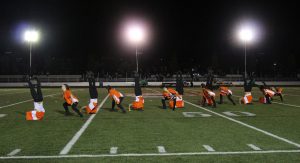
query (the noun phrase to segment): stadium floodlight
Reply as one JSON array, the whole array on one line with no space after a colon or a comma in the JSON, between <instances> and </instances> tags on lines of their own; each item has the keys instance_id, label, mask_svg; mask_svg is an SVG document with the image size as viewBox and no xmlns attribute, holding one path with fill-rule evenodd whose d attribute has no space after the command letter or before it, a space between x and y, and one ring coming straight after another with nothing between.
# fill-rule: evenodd
<instances>
[{"instance_id":1,"label":"stadium floodlight","mask_svg":"<svg viewBox=\"0 0 300 163\"><path fill-rule=\"evenodd\" d=\"M24 40L29 43L30 49L30 62L29 64L30 68L29 72L30 71L29 75L31 76L31 69L32 65L31 67L32 63L31 61L32 55L32 44L38 41L39 39L39 32L35 30L27 30L26 32L25 30L24 36Z\"/></svg>"},{"instance_id":2,"label":"stadium floodlight","mask_svg":"<svg viewBox=\"0 0 300 163\"><path fill-rule=\"evenodd\" d=\"M127 41L131 44L135 46L136 62L136 69L137 73L139 69L138 58L138 54L139 54L138 50L138 46L139 46L145 43L146 39L146 30L145 26L141 23L137 22L129 22L125 27L125 36Z\"/></svg>"},{"instance_id":3,"label":"stadium floodlight","mask_svg":"<svg viewBox=\"0 0 300 163\"><path fill-rule=\"evenodd\" d=\"M245 63L244 67L245 73L245 77L247 77L247 61L246 63L247 59L246 61L247 51L247 42L249 42L253 40L254 36L254 32L252 28L248 27L242 27L239 32L239 37L244 43L244 47Z\"/></svg>"}]
</instances>

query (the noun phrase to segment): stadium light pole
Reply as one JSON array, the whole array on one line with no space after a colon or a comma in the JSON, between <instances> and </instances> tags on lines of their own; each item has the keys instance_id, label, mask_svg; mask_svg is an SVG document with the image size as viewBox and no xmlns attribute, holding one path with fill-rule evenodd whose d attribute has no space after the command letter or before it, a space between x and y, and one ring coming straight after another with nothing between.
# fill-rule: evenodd
<instances>
[{"instance_id":1,"label":"stadium light pole","mask_svg":"<svg viewBox=\"0 0 300 163\"><path fill-rule=\"evenodd\" d=\"M136 23L130 23L132 24L128 24L125 33L126 31L126 38L129 43L135 46L136 64L136 70L138 74L139 69L138 56L139 52L138 51L138 47L144 43L145 41L146 32L144 27L140 24Z\"/></svg>"},{"instance_id":2,"label":"stadium light pole","mask_svg":"<svg viewBox=\"0 0 300 163\"><path fill-rule=\"evenodd\" d=\"M32 65L32 60L31 62L32 58L31 60L32 56L32 44L38 41L39 37L39 33L37 31L33 30L27 30L26 32L25 30L24 36L24 40L29 43L30 52L29 50L30 56L30 61L29 65L30 69L29 71L30 71L29 75L31 76L32 68L31 69Z\"/></svg>"},{"instance_id":3,"label":"stadium light pole","mask_svg":"<svg viewBox=\"0 0 300 163\"><path fill-rule=\"evenodd\" d=\"M239 32L239 36L242 41L244 42L244 58L245 56L244 63L245 61L244 65L245 77L247 77L247 58L246 60L247 56L247 43L253 40L253 30L251 28L247 27L246 28L242 28Z\"/></svg>"}]
</instances>

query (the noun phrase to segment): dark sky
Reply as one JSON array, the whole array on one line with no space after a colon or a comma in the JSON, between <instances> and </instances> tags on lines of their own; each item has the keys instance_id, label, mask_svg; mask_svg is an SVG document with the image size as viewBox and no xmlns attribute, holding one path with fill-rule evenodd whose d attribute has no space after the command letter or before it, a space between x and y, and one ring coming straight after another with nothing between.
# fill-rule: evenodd
<instances>
[{"instance_id":1,"label":"dark sky","mask_svg":"<svg viewBox=\"0 0 300 163\"><path fill-rule=\"evenodd\" d=\"M121 24L125 18L132 16L145 20L150 25L152 38L144 48L141 61L141 66L144 71L156 71L167 66L167 71L188 70L196 66L203 72L207 67L211 67L217 71L229 73L236 73L238 69L243 71L244 57L243 45L237 42L234 29L240 20L249 20L256 23L260 32L259 39L255 42L248 46L248 60L249 70L259 72L274 72L273 63L276 62L278 71L284 73L299 70L299 46L300 40L299 27L299 10L297 4L286 1L278 2L232 1L226 1L222 2L214 1L201 2L183 1L176 2L170 1L153 2L139 1L82 1L78 2L58 0L46 1L35 1L29 0L17 1L11 0L7 1L3 0L0 4L0 55L2 63L8 61L12 64L1 67L0 74L23 74L24 69L28 68L28 45L21 40L23 31L26 26L36 27L41 33L41 41L33 47L33 63L35 73L44 72L78 74L86 70L91 70L98 72L133 71L135 66L134 48L121 46L118 30Z\"/></svg>"}]
</instances>

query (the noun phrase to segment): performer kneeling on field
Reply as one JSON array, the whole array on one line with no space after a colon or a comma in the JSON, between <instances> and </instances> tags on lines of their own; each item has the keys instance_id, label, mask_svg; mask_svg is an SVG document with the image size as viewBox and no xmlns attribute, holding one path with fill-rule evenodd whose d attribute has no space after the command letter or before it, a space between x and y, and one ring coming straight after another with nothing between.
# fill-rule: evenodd
<instances>
[{"instance_id":1,"label":"performer kneeling on field","mask_svg":"<svg viewBox=\"0 0 300 163\"><path fill-rule=\"evenodd\" d=\"M98 100L97 102L98 96L98 94L97 89L95 83L95 79L93 78L89 78L89 90L90 98L90 102L85 108L87 113L89 114L93 114L97 112Z\"/></svg>"},{"instance_id":2,"label":"performer kneeling on field","mask_svg":"<svg viewBox=\"0 0 300 163\"><path fill-rule=\"evenodd\" d=\"M255 81L251 75L249 82L248 83L246 77L244 77L244 93L245 91L244 97L241 98L240 101L241 104L252 104L252 102L253 98L251 93L253 85L255 84Z\"/></svg>"},{"instance_id":3,"label":"performer kneeling on field","mask_svg":"<svg viewBox=\"0 0 300 163\"><path fill-rule=\"evenodd\" d=\"M232 92L229 88L224 85L221 85L219 89L220 89L220 100L219 104L222 104L223 102L223 96L227 96L227 98L231 101L233 105L236 105L232 98Z\"/></svg>"},{"instance_id":4,"label":"performer kneeling on field","mask_svg":"<svg viewBox=\"0 0 300 163\"><path fill-rule=\"evenodd\" d=\"M62 85L63 97L65 101L63 104L63 106L65 110L65 115L70 115L70 113L68 107L68 106L72 106L70 107L81 117L83 117L82 113L78 110L77 105L78 107L78 102L79 102L78 98L73 95L71 91L69 86L66 84L64 84Z\"/></svg>"},{"instance_id":5,"label":"performer kneeling on field","mask_svg":"<svg viewBox=\"0 0 300 163\"><path fill-rule=\"evenodd\" d=\"M135 93L135 101L131 104L129 106L129 112L131 109L136 110L145 110L143 109L144 107L144 99L142 95L142 92L139 81L139 77L138 74L136 74L135 79L135 85L134 89Z\"/></svg>"},{"instance_id":6,"label":"performer kneeling on field","mask_svg":"<svg viewBox=\"0 0 300 163\"><path fill-rule=\"evenodd\" d=\"M117 104L117 106L121 109L123 113L126 113L126 111L121 104L124 98L124 95L123 94L119 92L115 89L110 86L107 87L107 88L109 95L112 99L112 107L111 111L116 111L115 108L115 104Z\"/></svg>"},{"instance_id":7,"label":"performer kneeling on field","mask_svg":"<svg viewBox=\"0 0 300 163\"><path fill-rule=\"evenodd\" d=\"M204 108L207 104L209 106L213 106L213 108L216 108L215 95L215 93L211 91L211 90L207 88L205 84L202 83L201 85L203 93L202 98L203 96L201 104Z\"/></svg>"},{"instance_id":8,"label":"performer kneeling on field","mask_svg":"<svg viewBox=\"0 0 300 163\"><path fill-rule=\"evenodd\" d=\"M260 85L260 89L264 96L265 97L262 97L258 100L262 103L267 104L271 104L271 100L272 98L275 94L275 92L271 90L266 88L267 87L261 86Z\"/></svg>"},{"instance_id":9,"label":"performer kneeling on field","mask_svg":"<svg viewBox=\"0 0 300 163\"><path fill-rule=\"evenodd\" d=\"M163 109L167 109L166 106L166 105L165 101L168 100L172 100L173 102L173 106L172 108L174 112L176 105L176 99L179 94L178 93L178 92L171 88L163 87L163 97L161 101L162 101Z\"/></svg>"},{"instance_id":10,"label":"performer kneeling on field","mask_svg":"<svg viewBox=\"0 0 300 163\"><path fill-rule=\"evenodd\" d=\"M202 97L202 103L201 101L202 106L206 106L206 104L210 106L212 105L215 109L216 105L215 98L215 93L213 91L214 87L213 86L214 77L212 73L209 73L207 77L206 85L202 83L201 85L203 93Z\"/></svg>"},{"instance_id":11,"label":"performer kneeling on field","mask_svg":"<svg viewBox=\"0 0 300 163\"><path fill-rule=\"evenodd\" d=\"M283 102L283 98L282 94L283 88L279 87L271 87L267 86L267 84L263 81L262 83L264 84L264 88L267 89L268 89L274 92L275 93L274 96L279 96L281 100L281 102ZM272 98L271 99L272 101Z\"/></svg>"},{"instance_id":12,"label":"performer kneeling on field","mask_svg":"<svg viewBox=\"0 0 300 163\"><path fill-rule=\"evenodd\" d=\"M43 106L43 96L42 94L40 81L37 78L37 83L35 86L29 79L28 84L30 89L31 95L34 101L34 110L26 112L26 120L39 120L43 119L45 112L45 110ZM35 91L35 87L36 85L36 89Z\"/></svg>"}]
</instances>

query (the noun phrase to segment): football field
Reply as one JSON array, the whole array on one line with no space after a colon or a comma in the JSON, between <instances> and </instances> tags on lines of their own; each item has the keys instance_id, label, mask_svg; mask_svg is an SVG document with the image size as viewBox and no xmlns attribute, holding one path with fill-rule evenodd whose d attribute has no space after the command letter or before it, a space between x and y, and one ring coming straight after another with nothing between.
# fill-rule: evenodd
<instances>
[{"instance_id":1,"label":"football field","mask_svg":"<svg viewBox=\"0 0 300 163\"><path fill-rule=\"evenodd\" d=\"M64 116L62 92L59 88L43 88L45 115L44 119L40 121L25 121L25 112L33 109L29 88L0 88L0 162L139 162L276 162L300 162L300 88L294 87L285 87L283 91L284 103L277 96L271 105L259 103L257 99L263 95L256 87L253 91L254 105L238 105L238 100L243 94L243 87L234 87L230 88L233 92L233 98L237 105L233 106L225 96L223 105L217 104L217 108L205 107L200 106L201 88L197 87L185 87L184 92L185 108L172 111L171 109L163 110L161 102L162 89L147 87L142 89L145 100L145 106L144 111L131 111L124 114L120 111L116 112L110 112L111 106L111 100L108 96L105 88L98 89L100 110L94 115L85 114L81 119L74 111L72 116ZM87 106L89 99L88 88L72 88L73 93L79 98L79 107ZM127 109L129 104L134 100L134 88L116 88L126 96L122 104ZM217 103L219 100L218 91L216 91L217 97Z\"/></svg>"}]
</instances>

